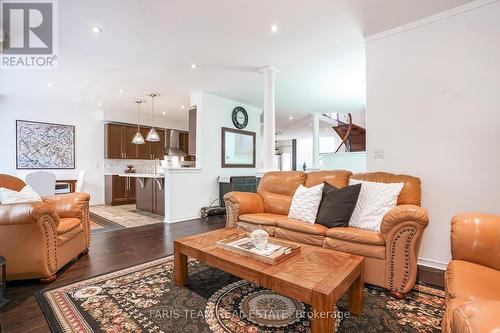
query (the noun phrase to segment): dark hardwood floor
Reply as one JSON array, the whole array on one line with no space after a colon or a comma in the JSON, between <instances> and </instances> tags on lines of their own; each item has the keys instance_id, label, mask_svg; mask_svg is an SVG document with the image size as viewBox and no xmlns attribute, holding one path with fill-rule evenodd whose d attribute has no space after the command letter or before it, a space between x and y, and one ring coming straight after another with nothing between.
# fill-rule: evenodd
<instances>
[{"instance_id":1,"label":"dark hardwood floor","mask_svg":"<svg viewBox=\"0 0 500 333\"><path fill-rule=\"evenodd\" d=\"M89 254L78 259L69 264L59 272L57 280L50 284L41 284L36 281L13 281L7 283L7 297L10 301L6 306L0 309L0 333L7 333L15 332L24 333L42 333L50 331L43 314L34 295L35 291L70 283L90 277L106 273L162 257L173 253L173 240L190 235L205 232L224 227L226 219L219 217L214 217L204 220L195 220L172 224L166 224L162 223L133 228L116 230L92 235L92 241Z\"/></svg>"}]
</instances>

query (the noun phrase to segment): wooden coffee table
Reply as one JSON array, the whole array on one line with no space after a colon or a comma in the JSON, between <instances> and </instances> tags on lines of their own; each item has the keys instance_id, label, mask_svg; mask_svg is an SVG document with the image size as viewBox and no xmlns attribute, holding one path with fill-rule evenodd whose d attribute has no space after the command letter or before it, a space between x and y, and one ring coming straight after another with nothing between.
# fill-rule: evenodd
<instances>
[{"instance_id":1,"label":"wooden coffee table","mask_svg":"<svg viewBox=\"0 0 500 333\"><path fill-rule=\"evenodd\" d=\"M364 268L364 257L343 253L314 246L301 244L301 252L276 265L270 265L220 249L216 246L216 242L236 232L234 229L221 229L215 231L183 238L174 241L174 281L177 286L183 286L188 280L187 260L189 256L201 262L289 297L299 300L312 306L313 315L311 333L332 333L334 326L334 308L338 300L349 290L349 312L356 315L362 314L363 308Z\"/></svg>"}]
</instances>

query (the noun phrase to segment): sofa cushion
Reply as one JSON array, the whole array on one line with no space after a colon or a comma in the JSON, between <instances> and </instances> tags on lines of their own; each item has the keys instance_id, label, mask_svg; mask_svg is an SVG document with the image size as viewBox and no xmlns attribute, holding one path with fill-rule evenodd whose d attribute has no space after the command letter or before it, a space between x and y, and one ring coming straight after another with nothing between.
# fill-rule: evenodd
<instances>
[{"instance_id":1,"label":"sofa cushion","mask_svg":"<svg viewBox=\"0 0 500 333\"><path fill-rule=\"evenodd\" d=\"M309 172L306 179L305 184L306 187L310 187L326 182L335 187L340 188L347 186L349 182L349 177L353 174L349 171L341 170L326 170L320 171Z\"/></svg>"},{"instance_id":2,"label":"sofa cushion","mask_svg":"<svg viewBox=\"0 0 500 333\"><path fill-rule=\"evenodd\" d=\"M322 225L318 224L313 224L306 222L301 221L292 219L285 219L277 222L277 226L280 228L293 231L300 232L307 234L325 236L326 232L327 232L328 228Z\"/></svg>"},{"instance_id":3,"label":"sofa cushion","mask_svg":"<svg viewBox=\"0 0 500 333\"><path fill-rule=\"evenodd\" d=\"M287 215L289 210L292 198L298 186L305 183L306 175L303 171L287 171L285 172L269 172L265 174L259 182L258 193L262 196L264 205L264 211L268 213Z\"/></svg>"},{"instance_id":4,"label":"sofa cushion","mask_svg":"<svg viewBox=\"0 0 500 333\"><path fill-rule=\"evenodd\" d=\"M239 221L236 226L237 229L242 230L247 232L251 232L259 228L259 226L268 232L270 236L275 236L275 231L276 227L271 225L262 225L240 221Z\"/></svg>"},{"instance_id":5,"label":"sofa cushion","mask_svg":"<svg viewBox=\"0 0 500 333\"><path fill-rule=\"evenodd\" d=\"M311 234L300 231L296 231L277 227L275 230L275 236L282 239L289 240L303 244L313 245L321 247L323 244L325 237L324 235L315 234Z\"/></svg>"},{"instance_id":6,"label":"sofa cushion","mask_svg":"<svg viewBox=\"0 0 500 333\"><path fill-rule=\"evenodd\" d=\"M338 239L327 237L324 240L323 247L335 250L340 252L349 253L366 257L380 259L386 259L386 247L382 245L365 244Z\"/></svg>"},{"instance_id":7,"label":"sofa cushion","mask_svg":"<svg viewBox=\"0 0 500 333\"><path fill-rule=\"evenodd\" d=\"M385 245L385 242L380 233L372 231L351 227L334 227L336 228L331 228L326 232L326 236L331 238L343 240L358 243L364 244L379 245Z\"/></svg>"},{"instance_id":8,"label":"sofa cushion","mask_svg":"<svg viewBox=\"0 0 500 333\"><path fill-rule=\"evenodd\" d=\"M58 235L63 234L77 227L81 224L80 220L76 218L60 218L60 222L58 227L57 232Z\"/></svg>"},{"instance_id":9,"label":"sofa cushion","mask_svg":"<svg viewBox=\"0 0 500 333\"><path fill-rule=\"evenodd\" d=\"M449 264L446 273L446 289L448 298L455 298L459 297L473 300L477 300L481 299L486 300L500 300L500 283L497 282L500 280L500 271L484 266L460 260L452 260Z\"/></svg>"},{"instance_id":10,"label":"sofa cushion","mask_svg":"<svg viewBox=\"0 0 500 333\"><path fill-rule=\"evenodd\" d=\"M267 226L276 226L279 220L287 219L289 218L285 215L276 214L268 213L253 213L249 214L244 214L239 216L239 220L242 221L258 225Z\"/></svg>"},{"instance_id":11,"label":"sofa cushion","mask_svg":"<svg viewBox=\"0 0 500 333\"><path fill-rule=\"evenodd\" d=\"M308 188L300 184L293 197L291 205L289 210L288 217L292 219L296 219L310 223L315 223L318 211L319 206L322 199L322 192L324 185L323 183L318 185Z\"/></svg>"},{"instance_id":12,"label":"sofa cushion","mask_svg":"<svg viewBox=\"0 0 500 333\"><path fill-rule=\"evenodd\" d=\"M58 246L59 246L74 238L76 236L85 232L81 223L79 225L75 227L64 233L58 233L57 240L57 242Z\"/></svg>"},{"instance_id":13,"label":"sofa cushion","mask_svg":"<svg viewBox=\"0 0 500 333\"><path fill-rule=\"evenodd\" d=\"M381 183L366 181L353 180L349 181L351 185L361 183L362 185L358 200L348 225L351 226L374 231L380 231L380 226L383 218L392 208L396 207L398 195L403 187L404 183Z\"/></svg>"},{"instance_id":14,"label":"sofa cushion","mask_svg":"<svg viewBox=\"0 0 500 333\"><path fill-rule=\"evenodd\" d=\"M403 188L398 196L397 205L414 205L421 206L421 182L419 178L411 176L405 175L394 174L383 172L372 172L370 173L360 173L352 175L349 179L354 179L366 181L385 183L404 183Z\"/></svg>"},{"instance_id":15,"label":"sofa cushion","mask_svg":"<svg viewBox=\"0 0 500 333\"><path fill-rule=\"evenodd\" d=\"M352 214L356 205L361 187L361 184L340 188L340 189L324 181L323 194L316 218L316 223L323 225L329 228L338 227L347 227Z\"/></svg>"}]
</instances>

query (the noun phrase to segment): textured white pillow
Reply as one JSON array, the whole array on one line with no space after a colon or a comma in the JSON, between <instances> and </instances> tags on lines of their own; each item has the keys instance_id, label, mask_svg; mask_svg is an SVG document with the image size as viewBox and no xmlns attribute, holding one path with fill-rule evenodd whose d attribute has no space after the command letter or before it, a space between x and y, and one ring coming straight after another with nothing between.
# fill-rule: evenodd
<instances>
[{"instance_id":1,"label":"textured white pillow","mask_svg":"<svg viewBox=\"0 0 500 333\"><path fill-rule=\"evenodd\" d=\"M0 203L3 204L22 203L27 202L42 201L41 197L27 184L22 190L18 192L10 189L4 188L0 188Z\"/></svg>"},{"instance_id":2,"label":"textured white pillow","mask_svg":"<svg viewBox=\"0 0 500 333\"><path fill-rule=\"evenodd\" d=\"M349 226L379 232L381 223L384 215L397 205L397 199L404 185L403 183L382 183L366 181L362 181L354 179L350 180L350 185L362 183L361 189L356 206L349 222Z\"/></svg>"},{"instance_id":3,"label":"textured white pillow","mask_svg":"<svg viewBox=\"0 0 500 333\"><path fill-rule=\"evenodd\" d=\"M309 188L302 185L299 185L293 197L291 205L288 216L289 218L301 220L307 222L314 224L315 223L318 210L322 197L322 192L324 184L320 184Z\"/></svg>"}]
</instances>

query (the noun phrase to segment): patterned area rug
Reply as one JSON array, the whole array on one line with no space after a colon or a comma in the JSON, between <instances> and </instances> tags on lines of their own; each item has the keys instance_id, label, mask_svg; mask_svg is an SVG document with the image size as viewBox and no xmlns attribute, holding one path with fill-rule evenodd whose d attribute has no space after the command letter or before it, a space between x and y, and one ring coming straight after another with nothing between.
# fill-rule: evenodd
<instances>
[{"instance_id":1,"label":"patterned area rug","mask_svg":"<svg viewBox=\"0 0 500 333\"><path fill-rule=\"evenodd\" d=\"M189 284L182 288L173 285L173 262L171 256L99 276L68 285L38 292L37 298L53 332L144 332L159 333L182 332L199 333L224 332L247 333L275 333L310 332L310 306L262 288L254 284L201 264L193 260L189 261ZM351 316L347 311L347 301L344 297L337 305L335 332L416 332L423 333L440 332L440 320L444 311L444 293L439 290L418 285L403 301L394 299L382 289L370 286L365 289L365 307L363 316Z\"/></svg>"}]
</instances>

